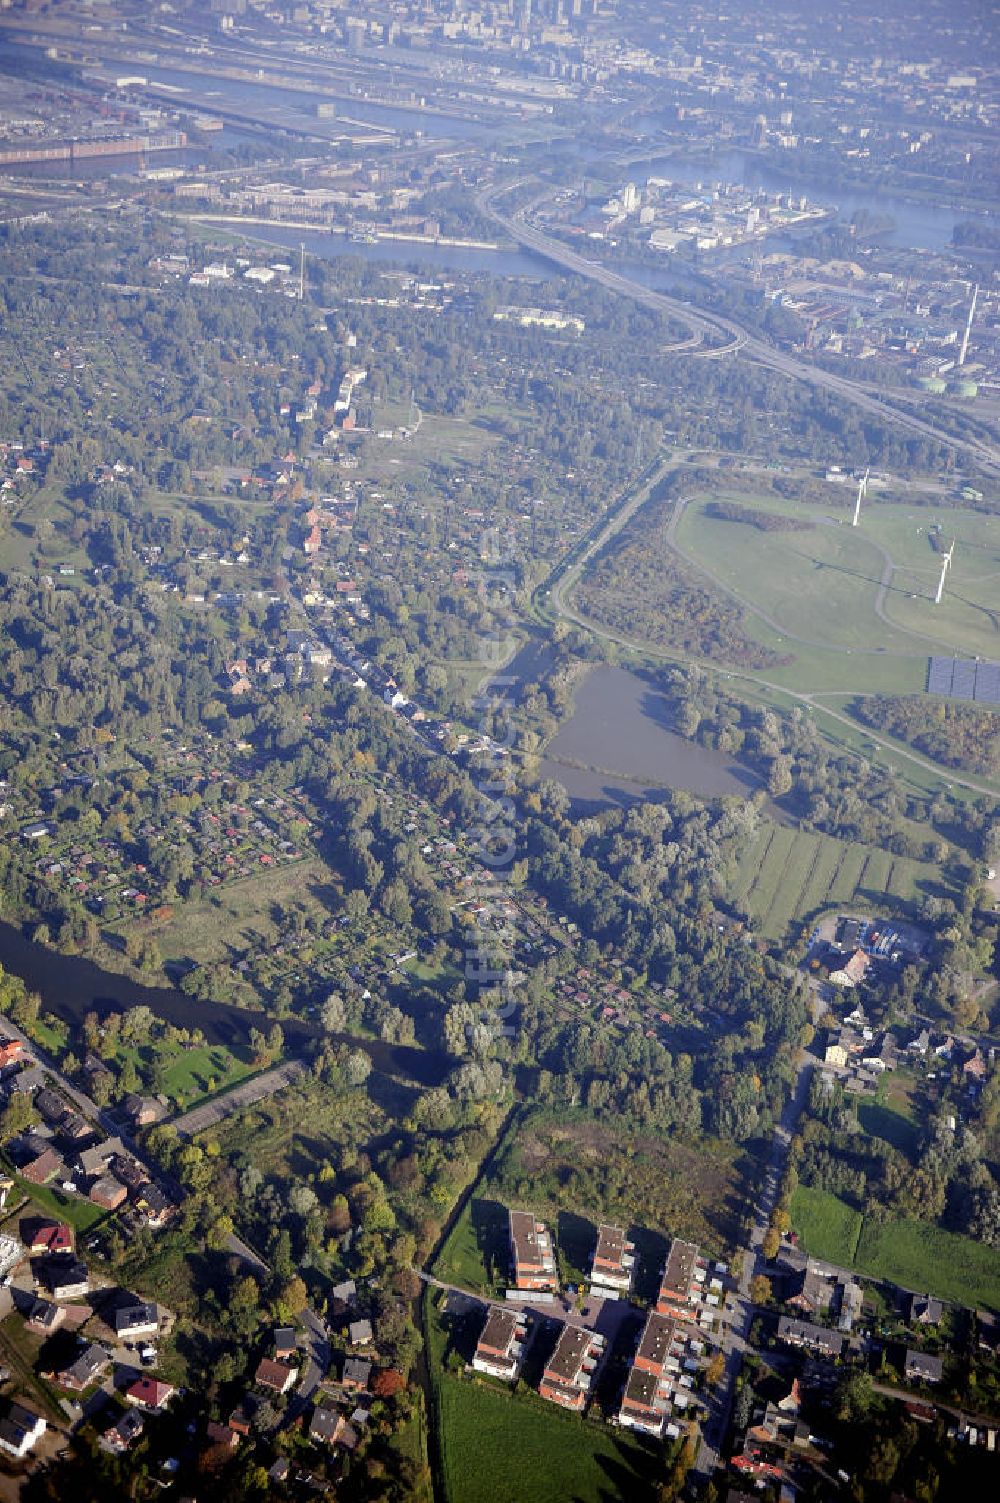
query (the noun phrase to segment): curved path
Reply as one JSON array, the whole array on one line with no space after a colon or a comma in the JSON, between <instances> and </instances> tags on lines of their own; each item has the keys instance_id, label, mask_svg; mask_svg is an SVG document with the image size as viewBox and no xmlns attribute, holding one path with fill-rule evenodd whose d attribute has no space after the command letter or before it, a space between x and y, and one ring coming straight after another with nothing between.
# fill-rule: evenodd
<instances>
[{"instance_id":1,"label":"curved path","mask_svg":"<svg viewBox=\"0 0 1000 1503\"><path fill-rule=\"evenodd\" d=\"M691 662L707 671L758 686L832 718L857 735L862 734L888 756L906 761L945 782L994 799L999 796L996 788L943 767L880 735L870 727L862 726L842 712L823 702L825 698L858 693L856 689L828 690L815 694L800 692L749 671L724 667L710 660L687 656L661 649L646 641L602 626L572 606L567 597L575 587L586 563L629 519L648 497L648 485L644 484L595 533L582 555L557 578L558 568L549 577L552 588L540 587L552 612L600 639L645 657L677 664Z\"/></svg>"}]
</instances>

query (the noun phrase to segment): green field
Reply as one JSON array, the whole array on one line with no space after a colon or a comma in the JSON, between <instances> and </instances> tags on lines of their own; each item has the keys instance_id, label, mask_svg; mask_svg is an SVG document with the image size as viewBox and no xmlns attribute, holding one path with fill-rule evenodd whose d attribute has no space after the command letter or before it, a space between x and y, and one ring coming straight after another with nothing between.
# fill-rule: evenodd
<instances>
[{"instance_id":1,"label":"green field","mask_svg":"<svg viewBox=\"0 0 1000 1503\"><path fill-rule=\"evenodd\" d=\"M529 1395L512 1395L492 1387L443 1374L438 1381L438 1408L444 1492L447 1503L522 1503L527 1496L535 1503L609 1503L625 1497L637 1503L654 1495L649 1457L639 1443L600 1425L561 1412L553 1405Z\"/></svg>"},{"instance_id":2,"label":"green field","mask_svg":"<svg viewBox=\"0 0 1000 1503\"><path fill-rule=\"evenodd\" d=\"M985 1306L1000 1311L1000 1251L930 1224L911 1219L877 1225L866 1219L857 1249L856 1265L860 1272L892 1281L917 1292L925 1292L967 1307Z\"/></svg>"},{"instance_id":3,"label":"green field","mask_svg":"<svg viewBox=\"0 0 1000 1503\"><path fill-rule=\"evenodd\" d=\"M799 1233L800 1246L812 1256L846 1267L854 1267L862 1274L886 1280L916 1292L924 1292L967 1307L986 1307L1000 1311L1000 1251L939 1227L910 1218L877 1224L829 1192L799 1185L791 1200L792 1228Z\"/></svg>"},{"instance_id":4,"label":"green field","mask_svg":"<svg viewBox=\"0 0 1000 1503\"><path fill-rule=\"evenodd\" d=\"M935 651L1000 658L1000 519L972 511L924 508L871 497L857 529L851 527L847 495L830 487L829 504L802 504L776 497L727 496L725 500L814 522L810 531L766 533L753 526L707 514L712 498L696 499L686 506L674 539L681 553L748 608L746 631L769 648L794 655L794 664L768 671L767 678L807 692L918 692L924 688L927 655ZM932 603L940 568L940 546L956 539L954 561L942 605ZM946 530L938 536L930 530L939 520Z\"/></svg>"},{"instance_id":5,"label":"green field","mask_svg":"<svg viewBox=\"0 0 1000 1503\"><path fill-rule=\"evenodd\" d=\"M793 1230L798 1233L800 1246L808 1253L821 1259L845 1266L851 1266L854 1262L862 1229L862 1215L831 1193L799 1184L793 1193L790 1210Z\"/></svg>"},{"instance_id":6,"label":"green field","mask_svg":"<svg viewBox=\"0 0 1000 1503\"><path fill-rule=\"evenodd\" d=\"M913 904L923 891L940 889L941 881L937 867L870 848L845 843L825 834L793 830L764 820L743 849L728 897L746 910L764 937L776 940L784 938L790 922L808 923L835 906L901 909Z\"/></svg>"}]
</instances>

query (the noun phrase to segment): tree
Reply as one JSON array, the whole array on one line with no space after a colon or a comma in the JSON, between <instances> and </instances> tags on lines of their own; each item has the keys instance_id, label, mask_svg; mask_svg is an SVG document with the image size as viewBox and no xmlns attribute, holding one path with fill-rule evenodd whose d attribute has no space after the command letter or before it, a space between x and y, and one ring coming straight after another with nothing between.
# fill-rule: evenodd
<instances>
[{"instance_id":1,"label":"tree","mask_svg":"<svg viewBox=\"0 0 1000 1503\"><path fill-rule=\"evenodd\" d=\"M871 1374L861 1371L855 1371L845 1374L838 1388L837 1397L837 1410L838 1418L854 1422L865 1419L871 1410L874 1398L873 1380Z\"/></svg>"},{"instance_id":2,"label":"tree","mask_svg":"<svg viewBox=\"0 0 1000 1503\"><path fill-rule=\"evenodd\" d=\"M233 1219L228 1214L221 1214L211 1223L206 1234L206 1246L213 1251L223 1251L234 1229Z\"/></svg>"},{"instance_id":3,"label":"tree","mask_svg":"<svg viewBox=\"0 0 1000 1503\"><path fill-rule=\"evenodd\" d=\"M293 1275L282 1287L275 1301L275 1311L281 1320L292 1320L306 1307L308 1300L308 1292L304 1281L297 1275Z\"/></svg>"},{"instance_id":4,"label":"tree","mask_svg":"<svg viewBox=\"0 0 1000 1503\"><path fill-rule=\"evenodd\" d=\"M374 1395L383 1399L392 1397L406 1388L406 1380L403 1374L393 1369L382 1369L375 1376L371 1384L371 1390Z\"/></svg>"},{"instance_id":5,"label":"tree","mask_svg":"<svg viewBox=\"0 0 1000 1503\"><path fill-rule=\"evenodd\" d=\"M705 1371L705 1381L711 1387L716 1387L721 1381L725 1372L725 1355L720 1349L714 1354Z\"/></svg>"},{"instance_id":6,"label":"tree","mask_svg":"<svg viewBox=\"0 0 1000 1503\"><path fill-rule=\"evenodd\" d=\"M335 992L329 994L321 1006L320 1016L323 1028L328 1032L334 1033L342 1031L347 1021L346 1006L341 995Z\"/></svg>"},{"instance_id":7,"label":"tree","mask_svg":"<svg viewBox=\"0 0 1000 1503\"><path fill-rule=\"evenodd\" d=\"M781 1244L781 1234L777 1226L771 1225L765 1234L762 1246L763 1257L768 1262L772 1262L777 1255Z\"/></svg>"},{"instance_id":8,"label":"tree","mask_svg":"<svg viewBox=\"0 0 1000 1503\"><path fill-rule=\"evenodd\" d=\"M764 1275L759 1274L753 1277L750 1284L750 1292L751 1300L756 1304L768 1304L772 1297L772 1290L771 1281Z\"/></svg>"},{"instance_id":9,"label":"tree","mask_svg":"<svg viewBox=\"0 0 1000 1503\"><path fill-rule=\"evenodd\" d=\"M0 1114L0 1144L6 1144L26 1131L37 1122L38 1118L29 1095L24 1092L14 1092L7 1105Z\"/></svg>"},{"instance_id":10,"label":"tree","mask_svg":"<svg viewBox=\"0 0 1000 1503\"><path fill-rule=\"evenodd\" d=\"M372 1063L370 1057L361 1049L352 1050L347 1059L345 1070L348 1083L353 1086L363 1086L372 1070Z\"/></svg>"}]
</instances>

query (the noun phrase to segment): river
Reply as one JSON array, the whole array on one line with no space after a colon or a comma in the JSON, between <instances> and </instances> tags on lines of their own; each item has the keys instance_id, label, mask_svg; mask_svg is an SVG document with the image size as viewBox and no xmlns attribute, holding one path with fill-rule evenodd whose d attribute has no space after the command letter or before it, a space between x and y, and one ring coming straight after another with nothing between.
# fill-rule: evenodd
<instances>
[{"instance_id":1,"label":"river","mask_svg":"<svg viewBox=\"0 0 1000 1503\"><path fill-rule=\"evenodd\" d=\"M667 697L637 673L618 667L594 668L577 693L573 715L550 742L541 766L541 776L559 781L570 795L574 812L579 815L660 795L672 789L683 789L707 799L731 795L748 796L763 785L755 772L726 753L707 749L671 730L672 714Z\"/></svg>"},{"instance_id":2,"label":"river","mask_svg":"<svg viewBox=\"0 0 1000 1503\"><path fill-rule=\"evenodd\" d=\"M200 1001L175 988L149 986L106 971L84 957L65 955L28 940L15 926L0 922L0 964L7 973L20 977L42 1000L43 1008L72 1024L78 1024L91 1009L100 1015L144 1004L160 1019L186 1029L199 1028L210 1043L246 1045L252 1026L266 1031L274 1019L227 1004ZM450 1063L443 1054L344 1035L326 1035L334 1042L346 1043L365 1050L379 1072L429 1086L441 1085ZM300 1051L323 1033L319 1026L297 1018L279 1020L291 1052Z\"/></svg>"}]
</instances>

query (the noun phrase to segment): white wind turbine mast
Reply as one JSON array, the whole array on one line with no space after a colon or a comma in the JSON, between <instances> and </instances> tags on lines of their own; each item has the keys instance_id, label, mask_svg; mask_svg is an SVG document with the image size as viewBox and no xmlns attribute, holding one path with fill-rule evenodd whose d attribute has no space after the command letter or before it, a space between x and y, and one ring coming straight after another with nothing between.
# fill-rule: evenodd
<instances>
[{"instance_id":1,"label":"white wind turbine mast","mask_svg":"<svg viewBox=\"0 0 1000 1503\"><path fill-rule=\"evenodd\" d=\"M853 528L859 525L862 502L867 497L867 489L870 471L866 468L865 474L861 479L859 483L857 498L852 524Z\"/></svg>"},{"instance_id":2,"label":"white wind turbine mast","mask_svg":"<svg viewBox=\"0 0 1000 1503\"><path fill-rule=\"evenodd\" d=\"M936 605L940 604L942 598L945 581L948 570L952 563L953 556L955 545L954 539L949 549L942 559L942 567L934 603Z\"/></svg>"}]
</instances>

